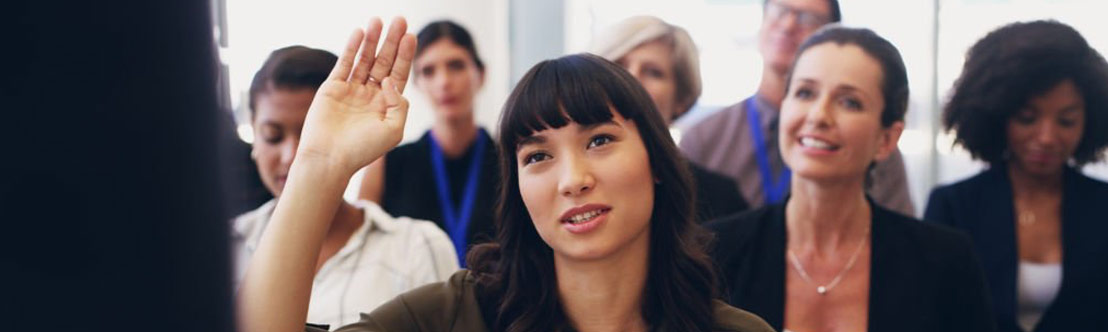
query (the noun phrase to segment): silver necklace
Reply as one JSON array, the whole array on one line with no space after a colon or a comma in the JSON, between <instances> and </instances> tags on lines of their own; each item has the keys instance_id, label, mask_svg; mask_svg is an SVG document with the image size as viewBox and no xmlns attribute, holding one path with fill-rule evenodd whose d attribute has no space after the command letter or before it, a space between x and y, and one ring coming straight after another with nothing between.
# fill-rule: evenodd
<instances>
[{"instance_id":1,"label":"silver necklace","mask_svg":"<svg viewBox=\"0 0 1108 332\"><path fill-rule=\"evenodd\" d=\"M838 285L842 278L854 265L867 239L869 238L870 228L867 227L863 238L846 264L840 272L826 285L820 285L814 282L808 274L800 262L796 254L790 249L788 251L792 265L796 270L803 281L816 287L817 294L824 295L833 288Z\"/></svg>"}]
</instances>

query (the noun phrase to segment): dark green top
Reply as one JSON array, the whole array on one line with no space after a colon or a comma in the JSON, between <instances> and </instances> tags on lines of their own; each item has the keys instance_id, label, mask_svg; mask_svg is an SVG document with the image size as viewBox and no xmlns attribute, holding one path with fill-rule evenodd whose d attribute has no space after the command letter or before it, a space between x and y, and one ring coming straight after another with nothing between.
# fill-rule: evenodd
<instances>
[{"instance_id":1,"label":"dark green top","mask_svg":"<svg viewBox=\"0 0 1108 332\"><path fill-rule=\"evenodd\" d=\"M382 305L369 314L363 314L359 322L339 328L334 332L407 331L448 331L455 332L488 331L478 302L475 288L476 279L467 269L456 272L448 281L429 284L405 293ZM772 328L760 318L750 313L727 305L717 300L714 304L715 331L756 332L773 332ZM309 327L306 331L317 332L322 330Z\"/></svg>"}]
</instances>

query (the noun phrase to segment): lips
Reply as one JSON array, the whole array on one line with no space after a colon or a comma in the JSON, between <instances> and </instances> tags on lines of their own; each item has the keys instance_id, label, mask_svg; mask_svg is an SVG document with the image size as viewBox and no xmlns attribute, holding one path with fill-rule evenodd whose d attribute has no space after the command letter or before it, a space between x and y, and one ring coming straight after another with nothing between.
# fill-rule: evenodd
<instances>
[{"instance_id":1,"label":"lips","mask_svg":"<svg viewBox=\"0 0 1108 332\"><path fill-rule=\"evenodd\" d=\"M439 100L439 104L444 105L452 105L458 103L459 99L461 98L453 97L444 97Z\"/></svg>"},{"instance_id":2,"label":"lips","mask_svg":"<svg viewBox=\"0 0 1108 332\"><path fill-rule=\"evenodd\" d=\"M801 136L799 141L800 146L807 148L819 150L830 151L834 151L838 150L841 146L834 144L829 141L819 138L811 136Z\"/></svg>"},{"instance_id":3,"label":"lips","mask_svg":"<svg viewBox=\"0 0 1108 332\"><path fill-rule=\"evenodd\" d=\"M610 206L599 204L588 204L578 207L572 208L564 212L559 219L563 226L572 233L579 234L586 233L597 228L605 221L608 214L611 210Z\"/></svg>"}]
</instances>

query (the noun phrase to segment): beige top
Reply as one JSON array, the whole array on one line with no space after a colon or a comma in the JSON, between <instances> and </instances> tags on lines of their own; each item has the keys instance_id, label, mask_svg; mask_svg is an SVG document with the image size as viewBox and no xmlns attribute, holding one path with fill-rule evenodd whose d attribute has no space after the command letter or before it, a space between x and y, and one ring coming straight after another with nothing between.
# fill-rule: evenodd
<instances>
[{"instance_id":1,"label":"beige top","mask_svg":"<svg viewBox=\"0 0 1108 332\"><path fill-rule=\"evenodd\" d=\"M307 318L308 322L336 326L358 322L360 312L368 312L398 295L425 284L445 280L458 269L452 243L444 232L431 222L391 216L371 201L358 201L353 204L364 213L364 222L337 253L326 261L314 277ZM236 218L233 225L233 244L236 267L236 289L271 217L277 201L272 200L257 209Z\"/></svg>"},{"instance_id":2,"label":"beige top","mask_svg":"<svg viewBox=\"0 0 1108 332\"><path fill-rule=\"evenodd\" d=\"M467 269L457 272L445 282L430 284L406 293L382 305L372 312L361 316L361 322L339 328L335 332L407 331L468 332L489 330L484 321L475 290L476 279ZM718 300L714 302L715 331L756 332L773 332L772 328L760 318L748 312L727 305ZM309 326L305 331L318 332L323 330Z\"/></svg>"},{"instance_id":3,"label":"beige top","mask_svg":"<svg viewBox=\"0 0 1108 332\"><path fill-rule=\"evenodd\" d=\"M685 156L693 162L703 167L730 177L736 181L745 200L754 208L763 206L765 201L763 186L744 100L710 115L683 132L680 147ZM879 205L908 216L915 216L915 210L911 201L904 162L901 154L898 150L886 160L877 164L871 172L872 183L866 191ZM761 98L756 98L755 102L760 113L760 125L765 137L770 168L775 176L780 173L785 166L779 151L777 139L779 111Z\"/></svg>"}]
</instances>

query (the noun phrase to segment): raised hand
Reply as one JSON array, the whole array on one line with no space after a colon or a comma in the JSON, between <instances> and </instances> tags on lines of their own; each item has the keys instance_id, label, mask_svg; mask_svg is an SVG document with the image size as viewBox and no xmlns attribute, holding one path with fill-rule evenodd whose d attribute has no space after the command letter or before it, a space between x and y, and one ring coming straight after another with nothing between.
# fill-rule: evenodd
<instances>
[{"instance_id":1,"label":"raised hand","mask_svg":"<svg viewBox=\"0 0 1108 332\"><path fill-rule=\"evenodd\" d=\"M358 29L353 33L331 74L316 93L306 118L296 159L308 159L327 162L337 170L351 174L381 156L401 141L409 103L401 94L408 79L416 44L414 36L406 33L407 23L402 17L393 20L380 50L376 49L382 30L382 21L374 17L365 33Z\"/></svg>"}]
</instances>

